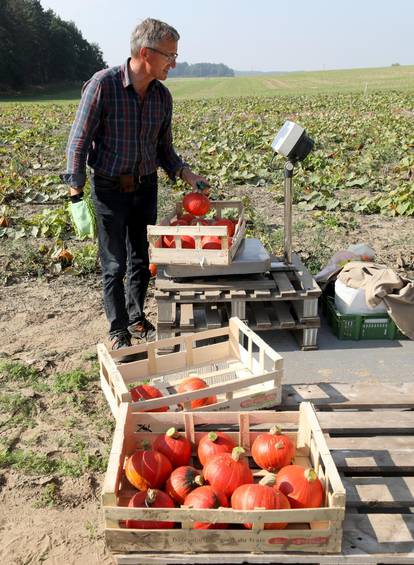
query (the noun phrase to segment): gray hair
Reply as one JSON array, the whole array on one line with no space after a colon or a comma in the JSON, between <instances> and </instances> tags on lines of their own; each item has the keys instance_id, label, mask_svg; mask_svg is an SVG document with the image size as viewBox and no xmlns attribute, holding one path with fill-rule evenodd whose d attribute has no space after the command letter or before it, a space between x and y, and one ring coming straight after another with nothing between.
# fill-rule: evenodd
<instances>
[{"instance_id":1,"label":"gray hair","mask_svg":"<svg viewBox=\"0 0 414 565\"><path fill-rule=\"evenodd\" d=\"M176 41L180 39L178 32L171 26L161 21L152 18L148 18L139 23L132 32L130 44L131 46L131 55L136 57L139 53L139 50L143 47L151 47L156 48L160 41L166 39Z\"/></svg>"}]
</instances>

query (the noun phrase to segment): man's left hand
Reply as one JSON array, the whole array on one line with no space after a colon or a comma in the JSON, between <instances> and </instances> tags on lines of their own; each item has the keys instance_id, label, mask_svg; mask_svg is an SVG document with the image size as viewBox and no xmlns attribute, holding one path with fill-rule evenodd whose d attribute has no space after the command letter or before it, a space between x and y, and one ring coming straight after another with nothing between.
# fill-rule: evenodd
<instances>
[{"instance_id":1,"label":"man's left hand","mask_svg":"<svg viewBox=\"0 0 414 565\"><path fill-rule=\"evenodd\" d=\"M204 177L196 174L192 172L189 168L184 168L181 177L182 179L189 184L190 184L194 191L199 191L199 188L197 187L197 183L202 183L206 186L200 191L207 196L209 196L210 190L210 184L208 180Z\"/></svg>"}]
</instances>

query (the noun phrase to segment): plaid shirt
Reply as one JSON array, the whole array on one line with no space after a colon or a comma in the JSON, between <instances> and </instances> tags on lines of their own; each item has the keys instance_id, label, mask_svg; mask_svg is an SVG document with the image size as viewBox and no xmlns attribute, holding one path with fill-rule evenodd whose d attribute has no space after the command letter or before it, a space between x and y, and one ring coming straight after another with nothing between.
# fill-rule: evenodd
<instances>
[{"instance_id":1,"label":"plaid shirt","mask_svg":"<svg viewBox=\"0 0 414 565\"><path fill-rule=\"evenodd\" d=\"M171 121L172 117L172 98L170 92L156 79L149 84L144 100L134 91L128 72L128 60L122 65L97 72L83 87L82 96L67 144L67 173L62 176L66 183L74 187L82 188L86 180L86 162L95 172L109 176L118 176L122 174L133 174L143 176L155 172L158 166L162 167L172 180L185 163L175 152L172 143Z\"/></svg>"}]
</instances>

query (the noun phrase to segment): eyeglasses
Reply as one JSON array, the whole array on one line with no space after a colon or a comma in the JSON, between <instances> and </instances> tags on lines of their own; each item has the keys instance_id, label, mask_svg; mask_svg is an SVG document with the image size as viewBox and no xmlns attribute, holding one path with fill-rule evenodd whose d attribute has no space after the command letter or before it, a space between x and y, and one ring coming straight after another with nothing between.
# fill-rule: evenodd
<instances>
[{"instance_id":1,"label":"eyeglasses","mask_svg":"<svg viewBox=\"0 0 414 565\"><path fill-rule=\"evenodd\" d=\"M175 62L178 56L178 53L174 53L170 54L166 53L155 48L150 47L146 47L149 49L163 56L168 60L171 62Z\"/></svg>"}]
</instances>

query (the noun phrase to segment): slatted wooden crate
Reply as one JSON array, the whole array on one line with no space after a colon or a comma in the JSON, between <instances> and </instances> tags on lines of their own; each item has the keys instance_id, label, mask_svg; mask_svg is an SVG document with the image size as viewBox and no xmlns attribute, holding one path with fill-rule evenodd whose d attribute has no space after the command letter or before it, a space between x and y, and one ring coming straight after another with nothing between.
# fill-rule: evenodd
<instances>
[{"instance_id":1,"label":"slatted wooden crate","mask_svg":"<svg viewBox=\"0 0 414 565\"><path fill-rule=\"evenodd\" d=\"M158 310L157 332L160 339L180 334L218 327L227 324L229 317L236 316L245 321L253 331L282 329L294 331L302 349L315 349L317 345L317 331L320 325L320 319L318 313L318 298L321 294L321 290L297 255L292 254L293 267L273 267L266 273L256 275L209 277L180 280L167 278L160 271L155 284L155 294Z\"/></svg>"},{"instance_id":2,"label":"slatted wooden crate","mask_svg":"<svg viewBox=\"0 0 414 565\"><path fill-rule=\"evenodd\" d=\"M261 409L276 406L280 403L283 371L283 358L242 322L237 317L230 318L228 326L195 334L134 346L117 351L109 351L104 344L98 344L97 348L100 367L101 386L115 418L123 402L132 403L130 388L145 381L154 385L165 394L163 398L147 400L135 404L136 408L143 411L152 410L166 405L171 410L191 410L191 401L208 396L217 395L217 402L195 410L244 410ZM176 387L183 378L195 374L204 379L210 387L207 389L178 394ZM142 358L128 363L116 364L120 357L126 355L136 355ZM178 352L161 355L167 348L174 349L179 348Z\"/></svg>"},{"instance_id":3,"label":"slatted wooden crate","mask_svg":"<svg viewBox=\"0 0 414 565\"><path fill-rule=\"evenodd\" d=\"M284 552L328 553L341 551L342 523L345 511L345 491L311 404L303 403L297 412L190 412L154 414L144 414L135 411L133 405L123 404L120 409L102 495L105 524L105 535L108 548L114 552L139 552L141 562L145 562L145 552L175 552L206 553L210 554L209 562L220 563L222 558L218 554L229 552ZM296 463L314 467L325 487L324 507L312 509L234 511L226 508L199 510L184 507L173 509L126 508L128 501L135 491L129 484L124 475L124 467L126 460L143 440L153 440L156 433L161 433L172 426L181 431L197 446L202 435L209 429L225 431L249 453L252 443L259 433L277 423L295 441L297 448ZM164 520L177 522L176 528L169 530L142 530L121 528L119 522L127 519L140 520ZM191 525L196 521L230 524L227 530L194 530ZM263 524L276 521L288 522L288 528L281 530L265 530ZM241 525L248 522L253 523L253 530L247 530ZM254 469L257 480L265 471Z\"/></svg>"},{"instance_id":4,"label":"slatted wooden crate","mask_svg":"<svg viewBox=\"0 0 414 565\"><path fill-rule=\"evenodd\" d=\"M411 510L414 506L414 385L410 383L381 384L380 383L321 383L283 386L283 405L285 410L297 410L298 403L310 400L319 410L318 419L329 449L346 488L347 501L341 553L317 555L305 552L254 553L246 551L232 551L215 557L205 551L196 551L190 555L178 551L166 553L156 552L115 554L117 565L164 565L220 563L237 564L266 564L282 563L288 565L306 564L313 565L401 565L414 563L414 517Z\"/></svg>"},{"instance_id":5,"label":"slatted wooden crate","mask_svg":"<svg viewBox=\"0 0 414 565\"><path fill-rule=\"evenodd\" d=\"M157 264L173 264L206 266L211 265L230 265L245 235L245 227L244 208L241 201L211 201L211 208L215 213L217 219L222 217L225 210L233 211L238 220L230 245L227 233L227 226L202 225L190 226L171 226L170 222L176 219L183 214L182 202L178 202L174 211L169 214L157 225L149 225L147 229L150 262ZM221 241L222 249L202 249L201 240L203 236L217 236ZM181 248L181 236L192 236L195 241L195 249ZM175 248L163 248L158 245L164 236L173 236L175 243Z\"/></svg>"}]
</instances>

